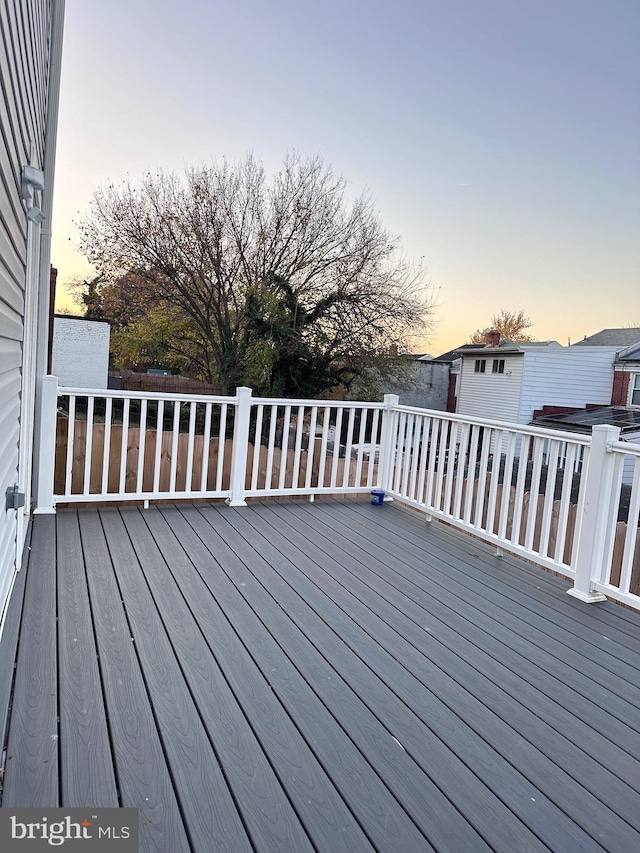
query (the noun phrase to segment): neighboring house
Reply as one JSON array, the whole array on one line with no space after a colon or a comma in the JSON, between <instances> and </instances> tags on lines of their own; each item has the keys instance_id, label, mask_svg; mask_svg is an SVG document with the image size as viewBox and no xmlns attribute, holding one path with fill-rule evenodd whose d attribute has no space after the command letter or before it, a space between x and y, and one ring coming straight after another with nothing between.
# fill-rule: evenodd
<instances>
[{"instance_id":1,"label":"neighboring house","mask_svg":"<svg viewBox=\"0 0 640 853\"><path fill-rule=\"evenodd\" d=\"M376 398L384 394L398 394L401 405L444 411L447 407L447 398L449 383L449 365L441 362L428 355L407 355L396 357L397 367L395 371L389 368L382 374L374 370L368 371L363 379L354 381L347 399L368 399L371 395L369 389L374 389Z\"/></svg>"},{"instance_id":2,"label":"neighboring house","mask_svg":"<svg viewBox=\"0 0 640 853\"><path fill-rule=\"evenodd\" d=\"M614 374L611 405L626 406L640 409L640 340L618 352L614 365Z\"/></svg>"},{"instance_id":3,"label":"neighboring house","mask_svg":"<svg viewBox=\"0 0 640 853\"><path fill-rule=\"evenodd\" d=\"M51 215L64 7L64 0L0 0L0 77L2 105L0 151L0 501L0 632L4 610L15 574L20 565L29 514L32 507L33 448L37 406L36 389L47 368L48 343Z\"/></svg>"},{"instance_id":4,"label":"neighboring house","mask_svg":"<svg viewBox=\"0 0 640 853\"><path fill-rule=\"evenodd\" d=\"M614 346L620 349L634 344L640 342L640 328L627 327L621 328L612 328L604 329L590 336L585 336L583 340L572 345L580 347L587 346Z\"/></svg>"},{"instance_id":5,"label":"neighboring house","mask_svg":"<svg viewBox=\"0 0 640 853\"><path fill-rule=\"evenodd\" d=\"M444 353L434 359L434 363L447 365L448 373L448 388L446 410L453 413L457 411L457 400L459 389L461 366L461 356L464 351L468 349L475 348L477 344L464 344L457 348Z\"/></svg>"},{"instance_id":6,"label":"neighboring house","mask_svg":"<svg viewBox=\"0 0 640 853\"><path fill-rule=\"evenodd\" d=\"M97 389L106 389L108 385L110 326L108 321L93 320L65 315L55 315L54 320L52 364L52 372L63 386Z\"/></svg>"},{"instance_id":7,"label":"neighboring house","mask_svg":"<svg viewBox=\"0 0 640 853\"><path fill-rule=\"evenodd\" d=\"M495 346L468 347L460 351L461 367L456 412L462 415L523 424L531 423L535 411L545 406L573 407L577 408L592 404L610 405L615 361L617 348L612 346L563 347L556 342L537 342L513 344L507 341Z\"/></svg>"}]
</instances>

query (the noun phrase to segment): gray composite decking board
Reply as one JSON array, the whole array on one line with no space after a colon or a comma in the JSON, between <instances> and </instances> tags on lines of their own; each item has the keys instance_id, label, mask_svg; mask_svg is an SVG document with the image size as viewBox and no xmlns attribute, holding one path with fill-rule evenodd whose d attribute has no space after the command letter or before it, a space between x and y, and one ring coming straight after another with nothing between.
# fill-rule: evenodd
<instances>
[{"instance_id":1,"label":"gray composite decking board","mask_svg":"<svg viewBox=\"0 0 640 853\"><path fill-rule=\"evenodd\" d=\"M0 754L3 750L6 740L10 708L11 692L13 685L16 658L22 614L28 559L29 547L32 527L30 525L27 535L22 563L23 569L16 574L7 607L0 645Z\"/></svg>"},{"instance_id":2,"label":"gray composite decking board","mask_svg":"<svg viewBox=\"0 0 640 853\"><path fill-rule=\"evenodd\" d=\"M162 550L175 555L169 567L234 693L241 705L266 755L277 772L313 843L321 851L365 851L373 848L328 775L291 719L249 651L251 636L245 636L244 618L250 614L246 605L237 626L233 625L218 601L219 593L211 577L222 580L218 564L195 536L189 536L189 528L185 525L189 549L188 554L175 554L175 536L171 529L155 525L154 534ZM182 534L176 538L183 545Z\"/></svg>"},{"instance_id":3,"label":"gray composite decking board","mask_svg":"<svg viewBox=\"0 0 640 853\"><path fill-rule=\"evenodd\" d=\"M522 591L528 596L533 585L537 590L536 596L528 601L531 610L538 615L561 624L568 620L571 632L607 653L623 661L630 661L637 667L640 639L637 635L637 630L640 626L640 620L636 620L636 635L631 634L626 630L619 630L620 624L632 625L625 620L622 624L615 613L611 613L611 607L618 611L625 610L614 603L594 606L566 596L561 592L571 587L570 580L559 581L561 587L547 587L543 578L535 581L524 573L525 563L509 556L499 557L482 549L483 556L490 561L491 570L487 573L493 582L501 585L503 594L512 596L514 600L520 600ZM439 529L443 526L437 523L430 525L430 537L439 538ZM467 553L480 551L477 543L471 540L467 545ZM397 526L396 533L401 530L406 534L411 535L409 524ZM453 546L450 540L441 539L442 544L451 554ZM381 513L378 521L384 529L389 529ZM418 529L415 535L420 536ZM370 523L374 520L369 516ZM545 573L546 578L551 577Z\"/></svg>"},{"instance_id":4,"label":"gray composite decking board","mask_svg":"<svg viewBox=\"0 0 640 853\"><path fill-rule=\"evenodd\" d=\"M138 660L98 514L91 510L83 510L78 513L105 700L110 726L111 740L122 807L138 808L140 815L140 848L143 853L159 852L186 853L190 848Z\"/></svg>"},{"instance_id":5,"label":"gray composite decking board","mask_svg":"<svg viewBox=\"0 0 640 853\"><path fill-rule=\"evenodd\" d=\"M482 574L462 556L457 561L447 552L441 553L437 544L430 540L430 557L437 555L450 566L447 574L433 570L425 558L424 545L420 546L405 541L402 550L404 558L427 582L445 583L463 599L517 636L530 641L572 670L574 677L586 675L589 682L594 682L629 703L633 710L632 726L636 724L636 715L640 702L640 689L637 685L636 668L591 646L583 654L573 650L578 641L559 624L548 619L535 617L521 601L517 602L501 593L499 584L494 588L494 583L488 574ZM386 549L384 538L373 532L368 539L379 542L381 548Z\"/></svg>"},{"instance_id":6,"label":"gray composite decking board","mask_svg":"<svg viewBox=\"0 0 640 853\"><path fill-rule=\"evenodd\" d=\"M191 846L196 853L207 853L211 849L218 851L251 851L251 845L220 767L217 756L210 742L162 623L119 512L115 509L100 510L100 516L115 573L149 695Z\"/></svg>"},{"instance_id":7,"label":"gray composite decking board","mask_svg":"<svg viewBox=\"0 0 640 853\"><path fill-rule=\"evenodd\" d=\"M403 530L397 534L383 525L383 520L365 527L354 525L353 520L347 515L350 531L355 527L354 535L358 542L361 535L364 539L363 550L376 555L381 551L394 561L393 569L428 596L434 595L439 600L447 602L452 609L460 609L462 601L473 608L474 617L482 612L488 613L487 623L493 631L498 630L498 619L508 618L514 608L510 603L513 599L493 596L488 592L488 601L483 595L486 586L500 590L499 581L491 580L484 571L480 576L474 563L465 562L465 555L441 549L440 545L432 539L429 532L423 533L429 543L429 562L425 562L424 553L418 546L396 547L408 535ZM629 707L635 719L639 693L635 686L635 682L629 683L628 678L623 678L618 682L618 657L614 654L607 658L609 678L614 679L619 691L632 700ZM529 619L508 626L507 634L526 636L555 655L559 644L552 638L548 641L544 640L549 630L537 636L526 628L521 631L518 624L535 626L535 620ZM603 673L600 664L592 665L586 655L581 655L583 668L588 674ZM430 562L437 558L447 567L447 571L431 571ZM527 597L540 597L537 590L519 592L520 601L526 601ZM565 616L558 616L558 621L571 630L571 611ZM627 665L629 661L623 661L621 665L624 676L636 671L635 667L630 671ZM386 536L391 539L390 552L381 546ZM469 618L469 608L465 612L465 618ZM600 637L597 627L593 635ZM577 673L577 667L572 667L572 673ZM338 525L343 523L336 519Z\"/></svg>"},{"instance_id":8,"label":"gray composite decking board","mask_svg":"<svg viewBox=\"0 0 640 853\"><path fill-rule=\"evenodd\" d=\"M40 516L34 525L31 544L32 549L27 575L8 745L2 806L23 807L58 806L58 734L56 630L55 516Z\"/></svg>"},{"instance_id":9,"label":"gray composite decking board","mask_svg":"<svg viewBox=\"0 0 640 853\"><path fill-rule=\"evenodd\" d=\"M76 513L60 512L57 522L58 627L60 788L60 804L68 808L88 806L96 807L117 807L119 802L93 629L78 522Z\"/></svg>"},{"instance_id":10,"label":"gray composite decking board","mask_svg":"<svg viewBox=\"0 0 640 853\"><path fill-rule=\"evenodd\" d=\"M478 832L488 835L499 849L538 849L540 843L520 825L514 830L515 819L471 774L465 776L466 768L437 742L430 746L421 774L415 772L419 764L401 745L393 733L398 731L397 709L407 717L412 714L383 683L374 677L355 656L346 649L334 656L335 667L322 657L305 633L310 628L309 620L319 623L321 632L330 639L331 632L311 610L305 611L304 630L288 615L293 593L284 582L272 572L262 557L270 547L267 541L257 541L259 553L254 552L249 543L233 537L228 529L223 529L225 542L232 540L233 550L242 557L247 568L235 572L237 589L253 602L253 606L283 645L294 649L296 667L301 668L314 689L391 787L394 793L421 824L432 842L438 849L482 850L482 842L475 833L469 834L463 815L475 804ZM419 751L426 751L429 733L414 716L412 723ZM361 678L356 672L358 668L365 669L371 682L375 682L367 703L360 694ZM216 548L217 534L194 522L190 517L209 547ZM438 783L455 796L464 788L464 798L449 806L438 789ZM404 783L398 779L398 769L407 773ZM425 784L424 779L430 772L434 781ZM386 725L376 718L376 713L386 720ZM412 740L401 735L405 744ZM258 537L252 531L251 540Z\"/></svg>"},{"instance_id":11,"label":"gray composite decking board","mask_svg":"<svg viewBox=\"0 0 640 853\"><path fill-rule=\"evenodd\" d=\"M500 565L504 559L494 556L491 560L493 571L484 571L483 576L483 588L497 592L518 607L523 619L534 622L552 635L558 629L579 638L584 655L595 662L606 660L608 666L612 660L620 663L619 672L624 673L624 665L628 663L627 679L634 684L640 674L638 667L638 654L621 644L617 649L611 638L606 639L589 624L589 615L584 610L588 605L561 595L546 595L544 590L539 590L535 596L531 594L531 589L521 581L517 569L518 563L512 563L513 572ZM382 518L387 515L383 509L378 518L378 523L390 535L384 542L378 533L376 540L383 549L393 548L392 542L400 543L399 529L405 536L400 546L401 551L409 551L415 556L425 557L425 539L416 533L414 542L405 537L413 535L408 527L397 527L395 531L389 529L389 519ZM473 559L467 554L466 562L469 566L468 576L477 581L476 574L473 570ZM390 513L397 515L395 508ZM473 551L475 543L469 550ZM511 606L505 602L505 607Z\"/></svg>"},{"instance_id":12,"label":"gray composite decking board","mask_svg":"<svg viewBox=\"0 0 640 853\"><path fill-rule=\"evenodd\" d=\"M468 617L476 615L469 608L447 594L439 595L432 584L427 594L396 572L392 579L392 595L398 608L419 624L428 622L430 634L493 680L497 685L579 746L588 743L589 754L605 766L613 766L615 773L633 787L640 789L640 765L634 757L640 755L640 732L612 719L610 715L598 706L583 701L581 696L567 688L558 680L512 651L473 624ZM422 608L425 618L421 620L418 607ZM369 578L370 582L379 588L374 579ZM332 523L337 526L338 522L332 518Z\"/></svg>"},{"instance_id":13,"label":"gray composite decking board","mask_svg":"<svg viewBox=\"0 0 640 853\"><path fill-rule=\"evenodd\" d=\"M397 635L388 636L382 644L376 640L354 620L353 611L348 614L319 587L328 585L321 568L291 542L296 533L288 528L286 537L269 525L265 541L277 542L283 556L279 559L272 558L272 568L299 593L299 601L289 600L289 611L302 602L303 609L296 619L304 631L305 620L311 617L306 608L311 608L356 655L425 723L427 727L476 773L488 787L496 793L541 840L553 849L562 850L571 849L571 845L582 845L584 849L600 849L599 845L571 820L538 788L533 785L443 702L437 695L428 689L396 659ZM335 650L328 652L325 637L316 635L315 642L331 662ZM209 522L225 527L223 511L218 511L217 517L209 511ZM259 507L253 512L257 515L263 510L272 516L271 522L281 527L281 519L275 522L271 509ZM372 622L377 618L373 612L367 611L365 622ZM349 595L342 589L338 594L344 604ZM285 558L289 551L292 561ZM349 606L356 604L349 599Z\"/></svg>"},{"instance_id":14,"label":"gray composite decking board","mask_svg":"<svg viewBox=\"0 0 640 853\"><path fill-rule=\"evenodd\" d=\"M543 599L552 610L571 617L571 621L578 621L606 634L611 630L618 643L640 654L640 614L628 610L611 601L598 603L596 607L565 596L566 591L572 584L569 578L557 577L506 552L498 558L493 547L443 523L426 523L423 516L398 503L399 516L394 515L394 525L388 525L385 514L372 515L373 507L353 501L341 501L342 508L364 521L380 523L381 529L400 531L420 537L426 529L429 533L430 541L438 541L442 547L453 553L476 553L486 559L482 569L488 574L503 581L507 587L513 585L517 589L535 589L537 598Z\"/></svg>"},{"instance_id":15,"label":"gray composite decking board","mask_svg":"<svg viewBox=\"0 0 640 853\"><path fill-rule=\"evenodd\" d=\"M405 751L400 749L390 734L363 704L337 671L330 666L291 621L283 609L256 580L247 566L260 557L239 538L230 545L239 560L222 559L224 569L237 589L258 615L264 626L283 650L293 649L295 667L343 728L346 733L365 756L428 839L438 850L447 844L454 850L480 851L486 848L480 836L464 819L458 810L449 802ZM204 543L216 551L221 549L215 536L204 520L186 511L185 515ZM301 702L299 693L296 698L303 720L311 721L315 699L307 689L306 704ZM427 849L427 844L412 832L410 837L403 842L404 849ZM283 687L287 688L292 666L286 665L287 673L282 669L276 670L274 689L282 689L282 678L287 679ZM393 815L389 805L394 801L390 798L383 808L385 820ZM356 768L345 753L345 758L355 773ZM176 526L175 516L169 516L172 528Z\"/></svg>"},{"instance_id":16,"label":"gray composite decking board","mask_svg":"<svg viewBox=\"0 0 640 853\"><path fill-rule=\"evenodd\" d=\"M380 617L440 669L454 677L463 690L474 696L516 730L527 732L527 740L555 763L571 768L570 775L598 797L619 815L640 830L640 819L635 819L634 804L637 800L637 791L629 787L640 784L640 764L626 752L617 749L584 726L582 731L574 725L575 732L570 730L572 745L546 721L542 719L540 702L532 690L530 696L533 700L527 708L526 691L518 690L517 678L511 696L505 692L504 685L513 674L487 656L477 647L467 643L464 636L434 622L427 632L422 626L426 612L407 595L376 575L356 559L341 555L340 548L348 541L336 530L343 525L333 518L333 542L326 544L326 535L332 532L309 516L318 514L318 509L310 513L295 508L295 521L300 515L306 528L305 534L317 546L324 548L331 560L324 568L330 572L333 561L339 568L332 575L366 605L374 608ZM591 755L594 749L616 769L616 776ZM466 645L470 654L466 661L460 654L460 646ZM589 752L584 752L585 741L580 742L579 735L588 738ZM554 723L553 706L550 702L549 721ZM448 633L451 649L441 641ZM309 530L320 529L316 537ZM433 648L434 637L441 644ZM426 676L425 683L431 684L433 680ZM624 784L617 776L624 777Z\"/></svg>"},{"instance_id":17,"label":"gray composite decking board","mask_svg":"<svg viewBox=\"0 0 640 853\"><path fill-rule=\"evenodd\" d=\"M453 713L461 725L466 725L484 740L493 752L493 761L499 765L501 757L505 762L516 763L524 779L537 786L539 798L543 789L550 795L553 804L557 804L593 837L607 844L634 844L638 842L639 834L585 789L575 783L568 774L547 758L516 731L474 697L466 693L451 677L428 660L373 612L324 571L310 571L316 591L314 604L337 629L344 624L346 614L359 625L362 633L359 637L352 631L351 643L377 667L381 666L381 656L373 657L371 646L394 648L396 655L402 659L403 671L396 669L386 676L393 679L400 696L422 698L444 717ZM294 530L287 528L288 538L303 552L306 546L299 541ZM315 561L318 568L329 558L321 553ZM556 818L557 829L562 826L562 820ZM302 582L292 578L292 586Z\"/></svg>"},{"instance_id":18,"label":"gray composite decking board","mask_svg":"<svg viewBox=\"0 0 640 853\"><path fill-rule=\"evenodd\" d=\"M296 813L285 793L273 768L269 763L239 704L224 677L195 617L188 608L179 584L169 570L167 563L175 565L185 561L185 554L180 544L165 531L161 532L162 550L158 545L150 529L157 529L158 511L150 508L142 514L136 510L122 510L121 514L158 610L165 624L175 654L180 664L209 737L217 752L224 773L255 848L259 850L287 850L304 851L313 849ZM182 570L178 575L183 586L188 586L189 582Z\"/></svg>"},{"instance_id":19,"label":"gray composite decking board","mask_svg":"<svg viewBox=\"0 0 640 853\"><path fill-rule=\"evenodd\" d=\"M310 756L314 752L331 779L341 799L345 801L376 849L394 851L399 845L408 850L427 850L431 849L415 825L398 805L328 712L322 706L286 656L279 644L264 627L226 574L240 563L239 559L225 543L218 541L210 553L184 519L174 510L170 524L196 566L202 572L230 622L242 632L242 638L265 679L305 739ZM194 511L192 517L207 527L203 519ZM163 535L155 520L154 533L158 536ZM209 527L207 537L214 538ZM330 849L325 841L322 849Z\"/></svg>"}]
</instances>

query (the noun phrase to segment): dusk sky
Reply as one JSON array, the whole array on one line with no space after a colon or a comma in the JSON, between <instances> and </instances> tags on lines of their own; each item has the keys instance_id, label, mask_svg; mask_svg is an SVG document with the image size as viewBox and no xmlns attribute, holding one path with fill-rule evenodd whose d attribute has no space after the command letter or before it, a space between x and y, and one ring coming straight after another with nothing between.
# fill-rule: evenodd
<instances>
[{"instance_id":1,"label":"dusk sky","mask_svg":"<svg viewBox=\"0 0 640 853\"><path fill-rule=\"evenodd\" d=\"M369 190L386 228L402 237L405 254L424 264L439 304L434 332L420 348L436 355L463 342L502 308L526 311L535 322L531 332L538 338L573 342L602 328L640 323L640 0L397 0L393 3L326 0L322 3L291 0L216 2L209 0L67 0L52 258L62 284L90 270L74 247L78 239L71 220L87 207L94 187L161 167L169 171L221 158L241 159L250 151L274 172L288 151L320 156L346 179L354 197ZM64 293L58 307L70 307Z\"/></svg>"}]
</instances>

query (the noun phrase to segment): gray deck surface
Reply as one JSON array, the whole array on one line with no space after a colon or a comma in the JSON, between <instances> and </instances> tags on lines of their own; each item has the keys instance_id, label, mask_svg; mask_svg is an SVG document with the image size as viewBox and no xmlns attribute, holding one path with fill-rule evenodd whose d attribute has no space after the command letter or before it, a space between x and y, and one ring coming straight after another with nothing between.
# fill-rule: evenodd
<instances>
[{"instance_id":1,"label":"gray deck surface","mask_svg":"<svg viewBox=\"0 0 640 853\"><path fill-rule=\"evenodd\" d=\"M374 507L363 500L265 502L238 509L217 505L61 511L34 520L17 657L2 806L128 806L140 809L141 851L217 853L221 851L394 851L615 851L640 851L640 615L610 603L589 606L565 595L568 583L511 557L497 558L487 545L394 505Z\"/></svg>"}]
</instances>

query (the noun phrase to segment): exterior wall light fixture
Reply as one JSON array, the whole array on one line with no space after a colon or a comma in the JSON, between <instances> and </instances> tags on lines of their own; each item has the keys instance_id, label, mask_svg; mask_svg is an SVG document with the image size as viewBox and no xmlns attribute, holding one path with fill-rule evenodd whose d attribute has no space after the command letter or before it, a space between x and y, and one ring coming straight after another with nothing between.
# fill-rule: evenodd
<instances>
[{"instance_id":1,"label":"exterior wall light fixture","mask_svg":"<svg viewBox=\"0 0 640 853\"><path fill-rule=\"evenodd\" d=\"M32 166L24 166L21 175L21 196L25 206L27 218L36 224L41 224L45 220L45 216L35 202L35 192L44 190L44 172Z\"/></svg>"}]
</instances>

